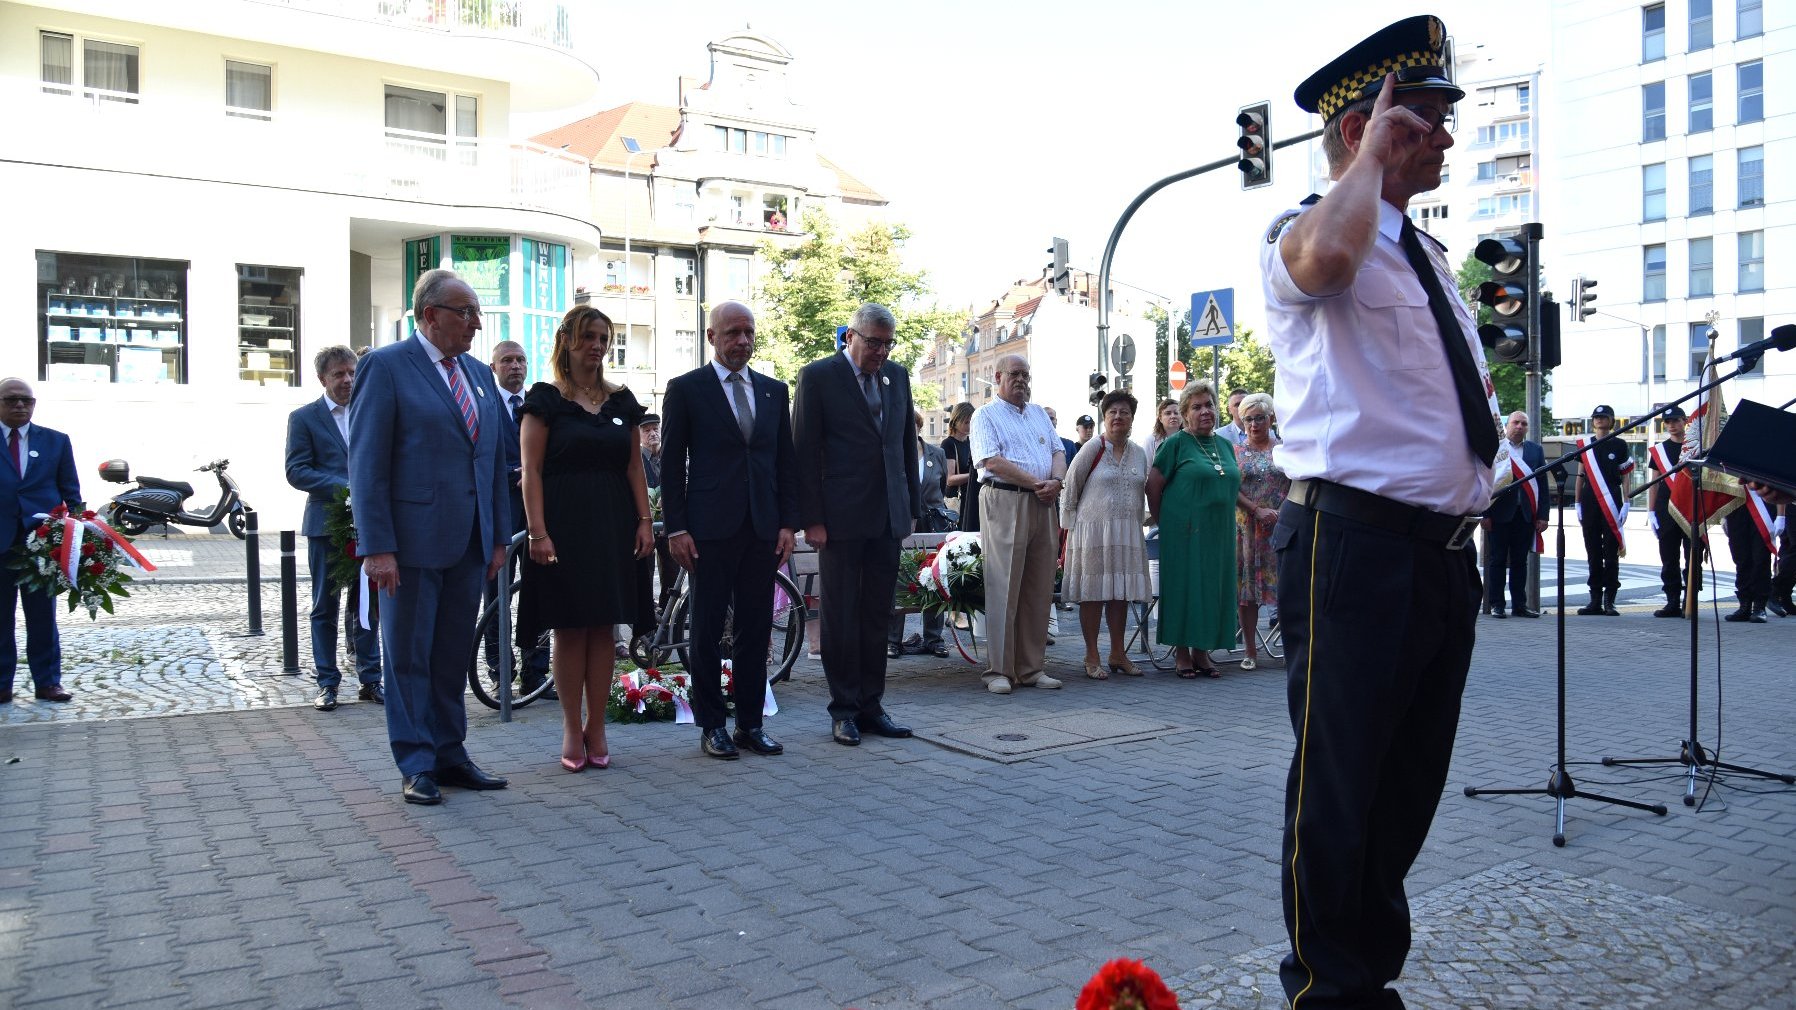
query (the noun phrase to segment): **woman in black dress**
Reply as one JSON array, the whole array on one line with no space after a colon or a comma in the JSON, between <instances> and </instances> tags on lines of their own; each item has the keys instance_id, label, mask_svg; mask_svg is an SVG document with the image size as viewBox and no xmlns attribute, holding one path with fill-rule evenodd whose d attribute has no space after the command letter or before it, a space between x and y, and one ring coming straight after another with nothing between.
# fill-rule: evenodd
<instances>
[{"instance_id":1,"label":"woman in black dress","mask_svg":"<svg viewBox=\"0 0 1796 1010\"><path fill-rule=\"evenodd\" d=\"M973 471L969 437L970 423L975 409L971 403L962 401L952 408L949 415L949 431L940 444L949 464L945 495L953 500L960 516L961 530L976 533L978 526L976 505L978 491L977 476Z\"/></svg>"},{"instance_id":2,"label":"woman in black dress","mask_svg":"<svg viewBox=\"0 0 1796 1010\"><path fill-rule=\"evenodd\" d=\"M609 767L604 718L615 665L613 626L639 620L638 561L653 552L653 534L637 426L644 411L628 388L605 382L602 371L612 331L610 319L593 307L579 306L566 313L556 333L552 358L553 383L538 382L529 390L521 408L521 488L527 522L528 558L522 567L521 624L553 630L552 672L564 719L560 764L568 771Z\"/></svg>"}]
</instances>

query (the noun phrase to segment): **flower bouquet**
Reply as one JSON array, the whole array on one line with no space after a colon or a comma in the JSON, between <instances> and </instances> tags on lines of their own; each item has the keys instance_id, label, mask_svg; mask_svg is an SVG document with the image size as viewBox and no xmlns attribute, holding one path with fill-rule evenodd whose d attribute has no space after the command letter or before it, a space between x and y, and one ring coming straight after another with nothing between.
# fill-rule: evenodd
<instances>
[{"instance_id":1,"label":"flower bouquet","mask_svg":"<svg viewBox=\"0 0 1796 1010\"><path fill-rule=\"evenodd\" d=\"M614 679L611 692L606 705L606 721L614 723L642 723L658 721L674 721L681 706L690 707L690 682L687 674L663 674L655 667L640 670L620 671Z\"/></svg>"},{"instance_id":2,"label":"flower bouquet","mask_svg":"<svg viewBox=\"0 0 1796 1010\"><path fill-rule=\"evenodd\" d=\"M338 489L330 504L326 506L326 531L333 548L327 572L327 585L333 594L355 583L361 567L361 560L357 555L357 535L353 519L348 486Z\"/></svg>"},{"instance_id":3,"label":"flower bouquet","mask_svg":"<svg viewBox=\"0 0 1796 1010\"><path fill-rule=\"evenodd\" d=\"M900 607L917 609L930 614L952 613L977 614L984 611L983 555L978 533L953 532L935 550L919 549L901 552L896 601Z\"/></svg>"},{"instance_id":4,"label":"flower bouquet","mask_svg":"<svg viewBox=\"0 0 1796 1010\"><path fill-rule=\"evenodd\" d=\"M1178 1010L1179 1005L1176 996L1165 984L1159 975L1141 961L1119 958L1106 963L1090 980L1078 996L1075 1010Z\"/></svg>"},{"instance_id":5,"label":"flower bouquet","mask_svg":"<svg viewBox=\"0 0 1796 1010\"><path fill-rule=\"evenodd\" d=\"M69 612L83 605L94 620L101 609L114 614L114 599L130 597L124 585L133 579L127 570L154 571L156 567L132 546L130 540L112 529L91 510L74 514L64 505L58 505L51 513L37 515L38 525L28 530L8 561L19 587L52 595L67 593Z\"/></svg>"}]
</instances>

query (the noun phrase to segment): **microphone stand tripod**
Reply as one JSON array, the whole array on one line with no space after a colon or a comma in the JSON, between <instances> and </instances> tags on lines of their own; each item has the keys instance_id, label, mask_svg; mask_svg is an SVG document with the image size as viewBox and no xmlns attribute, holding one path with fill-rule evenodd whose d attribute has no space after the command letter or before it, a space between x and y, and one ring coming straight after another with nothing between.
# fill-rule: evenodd
<instances>
[{"instance_id":1,"label":"microphone stand tripod","mask_svg":"<svg viewBox=\"0 0 1796 1010\"><path fill-rule=\"evenodd\" d=\"M1564 492L1567 477L1563 465L1548 466L1558 486L1555 496L1556 514L1557 589L1556 594L1557 656L1557 761L1545 786L1541 788L1491 788L1464 787L1466 797L1485 795L1545 795L1555 798L1555 828L1552 841L1557 848L1565 845L1565 801L1578 797L1651 812L1662 817L1668 812L1666 806L1621 799L1578 790L1566 767L1566 659L1565 636L1565 557L1566 549Z\"/></svg>"},{"instance_id":2,"label":"microphone stand tripod","mask_svg":"<svg viewBox=\"0 0 1796 1010\"><path fill-rule=\"evenodd\" d=\"M1678 764L1685 767L1686 790L1683 799L1684 806L1695 806L1697 782L1706 766L1712 774L1723 770L1753 777L1778 781L1788 785L1796 785L1796 775L1773 772L1742 765L1718 761L1701 745L1698 736L1698 704L1701 550L1698 544L1704 541L1705 499L1702 482L1703 458L1697 457L1683 462L1682 467L1689 470L1694 488L1689 541L1686 554L1687 571L1686 580L1685 616L1689 627L1689 678L1688 735L1680 743L1679 753L1673 757L1619 758L1604 756L1601 762L1604 766ZM1744 371L1756 362L1749 360L1739 370Z\"/></svg>"}]
</instances>

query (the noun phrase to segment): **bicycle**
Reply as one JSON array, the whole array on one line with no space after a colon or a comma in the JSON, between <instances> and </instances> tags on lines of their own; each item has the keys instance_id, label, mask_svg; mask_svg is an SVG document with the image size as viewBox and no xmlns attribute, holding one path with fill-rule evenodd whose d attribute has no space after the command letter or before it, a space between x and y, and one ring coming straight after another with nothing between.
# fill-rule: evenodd
<instances>
[{"instance_id":1,"label":"bicycle","mask_svg":"<svg viewBox=\"0 0 1796 1010\"><path fill-rule=\"evenodd\" d=\"M533 644L520 649L516 640L521 581L510 582L505 602L510 611L509 626L513 631L512 639L503 646L512 650L511 670L514 676L521 676L528 663L540 661L544 675L539 682L512 692L511 703L513 709L527 705L549 692L553 679L548 675L552 661L553 632L546 630L540 633ZM499 601L494 598L484 607L475 629L468 669L468 690L483 704L492 709L500 709L497 678L499 667L496 647L488 656L487 641L490 632L496 639ZM507 565L511 565L511 557L520 550L525 536L519 533L508 550Z\"/></svg>"},{"instance_id":2,"label":"bicycle","mask_svg":"<svg viewBox=\"0 0 1796 1010\"><path fill-rule=\"evenodd\" d=\"M677 571L673 586L662 588L660 611L654 632L636 638L630 645L630 657L641 668L658 667L677 655L680 665L690 670L690 620L691 592L687 573L682 569ZM802 593L784 569L774 572L774 595L771 640L775 655L770 657L768 683L773 684L786 680L805 647L806 610ZM733 641L733 612L733 608L726 610L719 652L726 657L731 654Z\"/></svg>"}]
</instances>

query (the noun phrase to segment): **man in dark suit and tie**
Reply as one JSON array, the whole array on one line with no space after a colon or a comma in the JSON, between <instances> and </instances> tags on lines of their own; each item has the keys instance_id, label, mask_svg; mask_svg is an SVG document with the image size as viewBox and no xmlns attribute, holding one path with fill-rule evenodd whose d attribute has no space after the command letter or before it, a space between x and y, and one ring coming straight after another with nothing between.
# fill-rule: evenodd
<instances>
[{"instance_id":1,"label":"man in dark suit and tie","mask_svg":"<svg viewBox=\"0 0 1796 1010\"><path fill-rule=\"evenodd\" d=\"M408 803L440 804L440 786L498 790L508 783L481 770L468 758L463 690L470 632L476 621L483 579L493 579L504 562L511 530L503 445L507 427L491 369L466 354L481 323L479 299L451 270L430 270L420 277L413 291L414 333L409 339L374 350L361 361L350 404L350 478L359 549L372 588L379 593L388 736Z\"/></svg>"},{"instance_id":2,"label":"man in dark suit and tie","mask_svg":"<svg viewBox=\"0 0 1796 1010\"><path fill-rule=\"evenodd\" d=\"M0 379L0 434L4 439L5 463L0 463L0 526L6 552L24 540L27 530L38 523L36 516L63 504L79 515L83 507L69 438L63 433L31 423L36 402L31 386L19 378ZM11 703L17 664L14 612L22 605L27 631L27 659L38 701L69 702L73 695L61 686L60 643L53 596L41 592L20 590L12 570L0 565L0 600L4 600L4 635L0 658L0 704Z\"/></svg>"},{"instance_id":3,"label":"man in dark suit and tie","mask_svg":"<svg viewBox=\"0 0 1796 1010\"><path fill-rule=\"evenodd\" d=\"M910 737L911 730L894 722L882 707L887 657L885 645L896 581L900 543L921 516L917 439L908 372L887 359L894 341L895 319L886 307L868 302L854 312L842 351L808 365L799 373L794 413L799 469L799 505L807 542L818 551L822 625L821 654L829 689L833 739L844 746L859 745L861 729L886 737Z\"/></svg>"},{"instance_id":4,"label":"man in dark suit and tie","mask_svg":"<svg viewBox=\"0 0 1796 1010\"><path fill-rule=\"evenodd\" d=\"M520 415L528 369L527 357L521 344L506 339L493 346L491 365L499 391L505 425L504 448L510 511L507 529L513 537L526 526L521 494L521 444L519 435ZM532 691L548 675L550 655L547 641L540 632L520 621L515 628L515 640L519 648L520 669L514 671L521 679L524 691ZM496 683L499 666L497 647L497 621L488 626L484 651L488 672ZM492 579L484 587L483 606L497 596L497 579ZM516 582L519 552L512 560L512 581ZM556 696L551 686L545 696L552 699Z\"/></svg>"},{"instance_id":5,"label":"man in dark suit and tie","mask_svg":"<svg viewBox=\"0 0 1796 1010\"><path fill-rule=\"evenodd\" d=\"M766 756L784 751L762 728L775 572L793 552L798 512L788 386L746 368L756 344L753 312L738 302L725 302L712 310L706 333L714 352L712 362L670 381L663 400L662 501L669 550L676 563L691 573L691 700L704 754L729 761L739 757L739 746ZM721 688L721 640L726 610L733 608L732 691L736 722L734 738L724 728L727 714Z\"/></svg>"},{"instance_id":6,"label":"man in dark suit and tie","mask_svg":"<svg viewBox=\"0 0 1796 1010\"><path fill-rule=\"evenodd\" d=\"M311 638L318 693L313 706L322 712L336 709L341 676L337 663L337 646L341 617L341 592L329 588L329 566L334 553L327 527L327 510L340 488L348 488L348 409L357 361L354 350L339 344L321 349L314 357L315 370L325 394L290 413L286 443L285 473L289 485L308 494L300 532L307 538L309 569L312 583ZM383 703L378 629L362 629L359 618L359 585L353 581L348 588L352 659L358 676L360 700Z\"/></svg>"},{"instance_id":7,"label":"man in dark suit and tie","mask_svg":"<svg viewBox=\"0 0 1796 1010\"><path fill-rule=\"evenodd\" d=\"M1530 487L1505 490L1518 478L1544 465L1543 447L1527 438L1529 423L1526 413L1518 410L1509 416L1496 460L1495 486L1500 493L1494 498L1480 523L1486 532L1487 553L1485 574L1486 606L1493 618L1506 618L1504 594L1505 579L1509 588L1509 604L1515 616L1537 618L1540 614L1527 604L1528 560L1537 536L1547 528L1546 513L1551 503L1545 478L1535 478Z\"/></svg>"}]
</instances>

